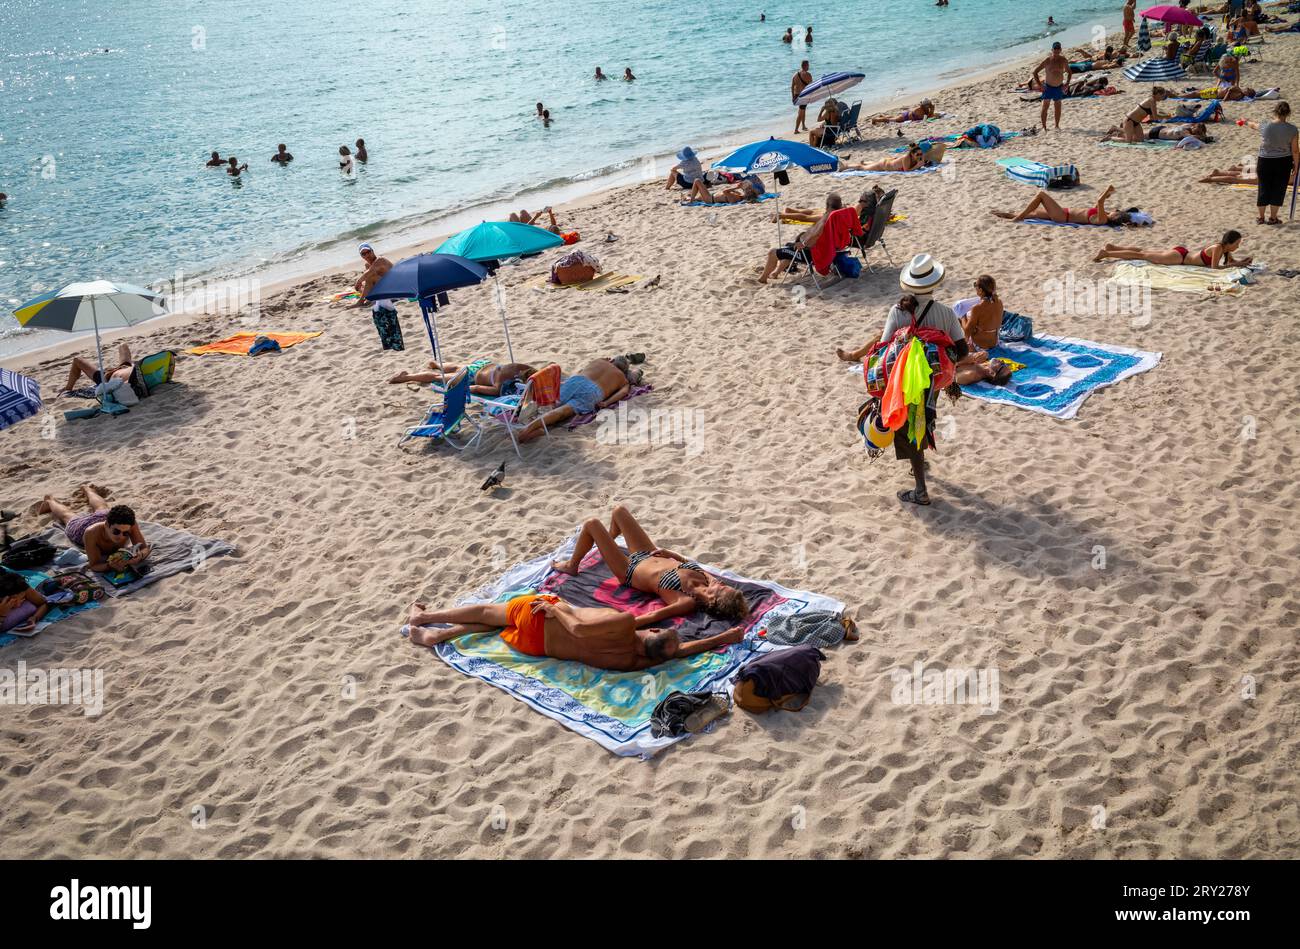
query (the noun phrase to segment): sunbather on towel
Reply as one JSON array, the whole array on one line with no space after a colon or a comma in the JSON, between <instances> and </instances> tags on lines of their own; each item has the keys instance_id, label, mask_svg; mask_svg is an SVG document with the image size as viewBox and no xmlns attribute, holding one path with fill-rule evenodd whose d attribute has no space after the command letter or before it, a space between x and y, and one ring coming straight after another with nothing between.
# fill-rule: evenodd
<instances>
[{"instance_id":1,"label":"sunbather on towel","mask_svg":"<svg viewBox=\"0 0 1300 949\"><path fill-rule=\"evenodd\" d=\"M1228 230L1219 242L1204 248L1194 256L1184 245L1165 251L1155 251L1107 243L1094 259L1099 262L1108 259L1131 260L1143 260L1154 264L1198 266L1214 269L1232 268L1249 265L1253 259L1249 257L1234 258L1233 253L1240 247L1242 236L1238 230Z\"/></svg>"},{"instance_id":2,"label":"sunbather on towel","mask_svg":"<svg viewBox=\"0 0 1300 949\"><path fill-rule=\"evenodd\" d=\"M443 384L449 382L463 369L471 374L470 392L475 395L498 396L507 391L513 382L525 382L536 372L535 368L526 364L499 364L487 359L478 359L462 366L449 363L427 362L431 371L418 373L398 372L387 381L391 384L414 383L423 385L432 383Z\"/></svg>"},{"instance_id":3,"label":"sunbather on towel","mask_svg":"<svg viewBox=\"0 0 1300 949\"><path fill-rule=\"evenodd\" d=\"M1187 125L1175 124L1150 126L1143 131L1142 141L1168 141L1179 142L1189 137L1205 142L1211 141L1206 123L1192 123ZM1126 132L1122 128L1112 127L1102 141L1130 141Z\"/></svg>"},{"instance_id":4,"label":"sunbather on towel","mask_svg":"<svg viewBox=\"0 0 1300 949\"><path fill-rule=\"evenodd\" d=\"M525 209L518 212L511 212L508 218L509 222L526 224L537 226L556 234L562 234L561 229L551 207L548 206L536 212L530 212ZM541 219L544 214L549 218L549 224L542 224Z\"/></svg>"},{"instance_id":5,"label":"sunbather on towel","mask_svg":"<svg viewBox=\"0 0 1300 949\"><path fill-rule=\"evenodd\" d=\"M1105 201L1116 191L1113 185L1107 187L1097 199L1095 206L1087 209L1070 209L1061 205L1045 191L1040 190L1037 194L1021 212L1015 213L997 210L990 211L994 216L1017 222L1029 219L1046 220L1060 224L1067 223L1084 225L1109 226L1135 224L1133 215L1139 211L1136 207L1122 212L1106 212Z\"/></svg>"},{"instance_id":6,"label":"sunbather on towel","mask_svg":"<svg viewBox=\"0 0 1300 949\"><path fill-rule=\"evenodd\" d=\"M596 359L589 363L580 374L568 377L561 383L559 405L533 421L518 434L518 441L525 442L540 437L545 431L578 415L587 415L614 404L629 395L632 387L641 381L642 372L629 366L625 356L612 359Z\"/></svg>"},{"instance_id":7,"label":"sunbather on towel","mask_svg":"<svg viewBox=\"0 0 1300 949\"><path fill-rule=\"evenodd\" d=\"M658 597L665 602L665 606L637 617L636 627L648 626L670 618L688 615L699 610L737 622L744 620L748 614L747 604L741 591L709 574L697 563L656 545L625 506L614 507L608 529L599 518L585 521L570 559L552 562L553 569L575 576L583 559L594 545L599 549L605 564L624 585ZM626 550L616 542L621 535L626 540Z\"/></svg>"},{"instance_id":8,"label":"sunbather on towel","mask_svg":"<svg viewBox=\"0 0 1300 949\"><path fill-rule=\"evenodd\" d=\"M468 634L500 630L500 636L512 649L529 656L575 661L597 668L615 671L638 671L672 659L686 657L740 642L744 637L743 628L735 627L716 635L683 644L674 629L638 629L635 615L610 608L576 607L552 595L530 594L513 598L506 603L477 604L430 612L421 602L412 605L408 619L410 641L417 646L432 646ZM444 623L453 625L444 629L425 629L420 627Z\"/></svg>"},{"instance_id":9,"label":"sunbather on towel","mask_svg":"<svg viewBox=\"0 0 1300 949\"><path fill-rule=\"evenodd\" d=\"M49 610L49 604L40 592L32 588L23 575L7 570L0 570L0 632L26 633L35 629L36 624L41 621Z\"/></svg>"},{"instance_id":10,"label":"sunbather on towel","mask_svg":"<svg viewBox=\"0 0 1300 949\"><path fill-rule=\"evenodd\" d=\"M937 163L937 161L927 160L926 153L917 143L910 143L905 152L869 163L840 162L840 170L883 171L901 172L910 171L930 163Z\"/></svg>"},{"instance_id":11,"label":"sunbather on towel","mask_svg":"<svg viewBox=\"0 0 1300 949\"><path fill-rule=\"evenodd\" d=\"M681 204L688 204L699 201L708 204L732 204L758 200L763 191L749 178L721 190L711 192L706 186L702 178L693 182L689 195Z\"/></svg>"},{"instance_id":12,"label":"sunbather on towel","mask_svg":"<svg viewBox=\"0 0 1300 949\"><path fill-rule=\"evenodd\" d=\"M117 366L105 369L106 378L102 376L96 363L82 357L74 357L62 395L72 392L83 375L97 387L104 383L106 392L111 391L116 401L129 406L137 404L139 400L139 392L144 390L144 384L128 346L123 342L118 349L119 361Z\"/></svg>"},{"instance_id":13,"label":"sunbather on towel","mask_svg":"<svg viewBox=\"0 0 1300 949\"><path fill-rule=\"evenodd\" d=\"M1169 98L1169 90L1156 85L1151 95L1147 97L1127 115L1120 126L1109 129L1103 141L1116 140L1134 143L1144 141L1146 137L1143 128L1143 123L1149 119L1154 121L1159 119L1158 103Z\"/></svg>"},{"instance_id":14,"label":"sunbather on towel","mask_svg":"<svg viewBox=\"0 0 1300 949\"><path fill-rule=\"evenodd\" d=\"M1243 167L1245 163L1237 163L1224 170L1213 169L1211 173L1199 180L1199 183L1232 184L1258 185L1258 179L1253 167L1248 170Z\"/></svg>"},{"instance_id":15,"label":"sunbather on towel","mask_svg":"<svg viewBox=\"0 0 1300 949\"><path fill-rule=\"evenodd\" d=\"M91 484L85 484L81 489L92 510L88 513L79 515L50 495L46 495L37 509L37 513L50 513L57 524L63 527L67 539L74 545L84 549L91 569L100 572L122 570L142 564L151 554L151 546L146 543L138 525L134 511L126 505L111 506Z\"/></svg>"},{"instance_id":16,"label":"sunbather on towel","mask_svg":"<svg viewBox=\"0 0 1300 949\"><path fill-rule=\"evenodd\" d=\"M872 125L920 121L935 116L936 110L931 100L927 98L921 100L918 106L895 115L886 115L876 116L871 119Z\"/></svg>"}]
</instances>

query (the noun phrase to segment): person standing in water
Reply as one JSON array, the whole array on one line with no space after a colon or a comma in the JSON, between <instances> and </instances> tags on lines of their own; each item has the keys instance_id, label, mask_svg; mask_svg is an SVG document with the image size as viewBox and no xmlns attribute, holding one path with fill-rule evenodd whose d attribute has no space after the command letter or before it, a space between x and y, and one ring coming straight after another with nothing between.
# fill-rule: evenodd
<instances>
[{"instance_id":1,"label":"person standing in water","mask_svg":"<svg viewBox=\"0 0 1300 949\"><path fill-rule=\"evenodd\" d=\"M288 152L285 144L282 143L277 145L277 152L272 156L271 160L283 167L293 160L292 154Z\"/></svg>"},{"instance_id":2,"label":"person standing in water","mask_svg":"<svg viewBox=\"0 0 1300 949\"><path fill-rule=\"evenodd\" d=\"M623 79L628 82L635 81L636 78L632 71L630 67L626 67Z\"/></svg>"},{"instance_id":3,"label":"person standing in water","mask_svg":"<svg viewBox=\"0 0 1300 949\"><path fill-rule=\"evenodd\" d=\"M211 168L214 167L220 167L225 164L225 160L221 158L218 151L212 151L210 159L205 163L205 167Z\"/></svg>"},{"instance_id":4,"label":"person standing in water","mask_svg":"<svg viewBox=\"0 0 1300 949\"><path fill-rule=\"evenodd\" d=\"M368 162L368 152L365 145L364 139L358 138L355 142L355 159L360 162L364 163Z\"/></svg>"},{"instance_id":5,"label":"person standing in water","mask_svg":"<svg viewBox=\"0 0 1300 949\"><path fill-rule=\"evenodd\" d=\"M785 32L782 37L782 42L785 44L792 44L793 42L792 28L788 28Z\"/></svg>"},{"instance_id":6,"label":"person standing in water","mask_svg":"<svg viewBox=\"0 0 1300 949\"><path fill-rule=\"evenodd\" d=\"M813 80L810 70L809 61L805 60L800 63L800 68L794 75L791 82L792 103L797 105L797 111L796 124L794 130L795 134L808 130L806 123L806 105L798 104L798 96Z\"/></svg>"},{"instance_id":7,"label":"person standing in water","mask_svg":"<svg viewBox=\"0 0 1300 949\"><path fill-rule=\"evenodd\" d=\"M247 163L240 165L236 157L232 155L228 159L227 173L231 176L237 177L245 170L249 167Z\"/></svg>"},{"instance_id":8,"label":"person standing in water","mask_svg":"<svg viewBox=\"0 0 1300 949\"><path fill-rule=\"evenodd\" d=\"M609 77L603 73L602 68L598 65L595 69L595 74L594 78L598 81L606 81Z\"/></svg>"},{"instance_id":9,"label":"person standing in water","mask_svg":"<svg viewBox=\"0 0 1300 949\"><path fill-rule=\"evenodd\" d=\"M806 30L806 34L804 39L805 45L811 45L813 42L813 28L809 25Z\"/></svg>"}]
</instances>

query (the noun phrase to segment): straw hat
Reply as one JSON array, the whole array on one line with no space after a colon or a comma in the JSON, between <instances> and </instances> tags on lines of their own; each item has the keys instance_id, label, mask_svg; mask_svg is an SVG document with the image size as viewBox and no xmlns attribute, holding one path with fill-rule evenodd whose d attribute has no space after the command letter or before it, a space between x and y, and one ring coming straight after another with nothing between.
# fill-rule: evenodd
<instances>
[{"instance_id":1,"label":"straw hat","mask_svg":"<svg viewBox=\"0 0 1300 949\"><path fill-rule=\"evenodd\" d=\"M899 280L901 289L915 293L929 293L943 281L945 274L944 266L935 260L928 254L917 254L901 272Z\"/></svg>"}]
</instances>

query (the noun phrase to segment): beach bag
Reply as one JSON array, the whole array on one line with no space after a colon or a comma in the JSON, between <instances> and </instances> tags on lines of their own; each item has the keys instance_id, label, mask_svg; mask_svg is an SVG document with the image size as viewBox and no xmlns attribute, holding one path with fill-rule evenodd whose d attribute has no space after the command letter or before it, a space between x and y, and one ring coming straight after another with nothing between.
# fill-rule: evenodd
<instances>
[{"instance_id":1,"label":"beach bag","mask_svg":"<svg viewBox=\"0 0 1300 949\"><path fill-rule=\"evenodd\" d=\"M79 568L58 573L43 581L38 586L38 591L55 605L63 605L70 604L78 606L103 599L106 593L95 580L83 570Z\"/></svg>"},{"instance_id":2,"label":"beach bag","mask_svg":"<svg viewBox=\"0 0 1300 949\"><path fill-rule=\"evenodd\" d=\"M1032 319L1009 311L1004 311L1002 322L998 335L999 342L1022 342L1032 339L1033 333L1033 326Z\"/></svg>"},{"instance_id":3,"label":"beach bag","mask_svg":"<svg viewBox=\"0 0 1300 949\"><path fill-rule=\"evenodd\" d=\"M855 257L845 251L839 251L834 258L833 265L843 278L857 279L861 273L861 262Z\"/></svg>"},{"instance_id":4,"label":"beach bag","mask_svg":"<svg viewBox=\"0 0 1300 949\"><path fill-rule=\"evenodd\" d=\"M1076 187L1080 182L1080 176L1076 166L1070 164L1068 173L1059 176L1049 177L1047 184L1048 189L1064 189Z\"/></svg>"},{"instance_id":5,"label":"beach bag","mask_svg":"<svg viewBox=\"0 0 1300 949\"><path fill-rule=\"evenodd\" d=\"M807 705L819 678L821 662L827 657L816 646L801 645L762 654L742 667L737 675L733 696L736 705L752 713L762 713L775 709L798 711Z\"/></svg>"},{"instance_id":6,"label":"beach bag","mask_svg":"<svg viewBox=\"0 0 1300 949\"><path fill-rule=\"evenodd\" d=\"M39 537L28 537L7 544L3 554L0 558L0 563L6 568L17 571L24 570L35 570L53 561L58 552L55 547Z\"/></svg>"},{"instance_id":7,"label":"beach bag","mask_svg":"<svg viewBox=\"0 0 1300 949\"><path fill-rule=\"evenodd\" d=\"M160 386L171 381L174 375L175 361L175 353L169 350L165 350L140 360L137 366L146 390L146 395L151 393Z\"/></svg>"}]
</instances>

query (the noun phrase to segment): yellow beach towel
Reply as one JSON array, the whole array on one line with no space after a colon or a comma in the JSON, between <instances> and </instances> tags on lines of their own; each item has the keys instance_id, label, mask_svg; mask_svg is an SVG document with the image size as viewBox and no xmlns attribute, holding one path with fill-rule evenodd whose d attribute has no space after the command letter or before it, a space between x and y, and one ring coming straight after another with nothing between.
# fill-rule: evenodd
<instances>
[{"instance_id":1,"label":"yellow beach towel","mask_svg":"<svg viewBox=\"0 0 1300 949\"><path fill-rule=\"evenodd\" d=\"M1152 288L1182 292L1239 294L1244 291L1245 286L1238 281L1250 273L1246 268L1219 270L1193 266L1155 265L1142 261L1125 261L1117 264L1111 280L1115 283L1129 285L1148 285Z\"/></svg>"},{"instance_id":2,"label":"yellow beach towel","mask_svg":"<svg viewBox=\"0 0 1300 949\"><path fill-rule=\"evenodd\" d=\"M323 331L307 332L291 332L281 333L265 332L241 332L217 341L187 350L188 353L195 355L221 354L246 355L257 337L264 336L275 341L283 348L288 348L309 339L322 335Z\"/></svg>"}]
</instances>

